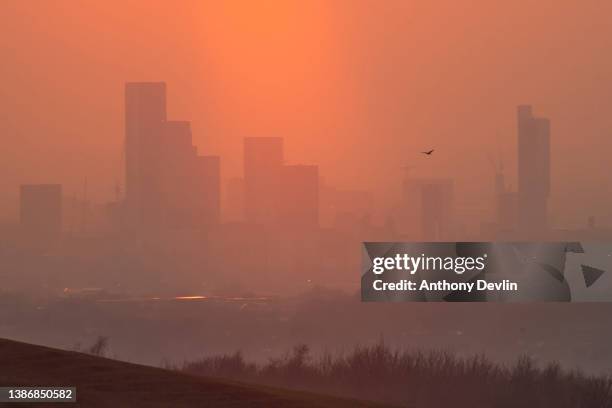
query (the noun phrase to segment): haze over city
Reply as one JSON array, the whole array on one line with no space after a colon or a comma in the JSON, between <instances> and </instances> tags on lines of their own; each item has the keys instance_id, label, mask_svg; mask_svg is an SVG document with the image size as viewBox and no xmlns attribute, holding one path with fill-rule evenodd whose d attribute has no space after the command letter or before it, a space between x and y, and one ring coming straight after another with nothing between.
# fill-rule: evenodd
<instances>
[{"instance_id":1,"label":"haze over city","mask_svg":"<svg viewBox=\"0 0 612 408\"><path fill-rule=\"evenodd\" d=\"M100 4L78 9L67 2L48 4L6 3L2 17L5 49L2 134L6 135L1 180L2 220L16 220L17 185L24 183L61 182L68 196L81 191L86 176L91 198L102 202L113 198L116 181L122 178L123 115L122 94L124 81L164 81L168 84L170 117L192 121L195 145L222 158L222 179L241 175L242 139L247 136L283 136L290 162L318 164L330 184L381 193L377 207L389 206L405 164L414 165L417 175L456 177L458 209L471 218L486 210L482 203L492 185L481 173L491 171L486 155L503 155L510 181L515 187L515 106L529 102L552 121L554 197L573 200L553 199L552 217L561 225L581 226L591 214L601 223L611 223L606 204L610 193L597 187L607 182L609 138L612 129L608 93L612 69L608 49L611 36L605 17L610 6L602 3L518 2L506 5L475 2L465 5L430 2L387 2L374 8L370 2L265 2L252 5L236 2L210 3ZM436 161L423 162L416 152L437 146Z\"/></svg>"},{"instance_id":2,"label":"haze over city","mask_svg":"<svg viewBox=\"0 0 612 408\"><path fill-rule=\"evenodd\" d=\"M455 393L463 398L455 407L477 407L479 402L511 401L508 406L532 406L545 393L552 407L594 396L612 402L610 302L611 172L612 130L612 3L540 0L511 2L419 0L207 1L22 1L1 4L0 140L0 356L35 354L67 364L40 362L36 378L7 364L0 381L17 372L39 379L58 378L44 367L78 367L84 373L63 372L70 381L103 380L141 371L150 383L123 385L128 394L155 387L171 395L176 389L157 386L160 375L176 386L209 387L198 375L418 407L452 406ZM416 277L465 278L466 282L404 296L394 284L399 270L387 260L420 259L411 271ZM497 286L483 279L494 273L523 274L522 287L507 278L497 284L510 294L491 295ZM483 284L466 297L458 288L470 288L467 276ZM165 367L165 371L125 365L112 359ZM478 389L483 378L496 385L489 395ZM35 348L32 343L79 353ZM88 364L105 367L105 378ZM570 257L575 275L565 275ZM377 284L397 292L380 293Z\"/></svg>"}]
</instances>

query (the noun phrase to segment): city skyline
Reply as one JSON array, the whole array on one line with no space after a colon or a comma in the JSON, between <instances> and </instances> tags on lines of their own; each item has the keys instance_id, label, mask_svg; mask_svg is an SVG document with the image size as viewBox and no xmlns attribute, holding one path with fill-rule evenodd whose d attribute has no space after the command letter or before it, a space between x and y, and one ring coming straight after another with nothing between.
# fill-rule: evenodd
<instances>
[{"instance_id":1,"label":"city skyline","mask_svg":"<svg viewBox=\"0 0 612 408\"><path fill-rule=\"evenodd\" d=\"M321 174L318 165L292 164L285 159L284 137L244 137L243 142L243 176L228 181L228 190L222 200L221 157L202 154L194 144L190 121L167 119L167 84L163 82L126 82L125 87L125 101L124 190L118 182L115 202L107 202L107 211L96 216L112 230L122 230L142 233L175 229L207 229L228 222L227 212L232 212L229 221L240 221L263 226L277 232L294 230L311 233L320 228L337 228L347 214L350 218L343 222L379 224L387 231L384 239L407 239L431 241L461 239L532 239L538 237L554 238L563 226L550 222L549 201L551 183L551 147L553 143L550 119L534 116L532 105L520 105L516 107L517 173L518 187L507 186L503 163L490 162L494 168L489 187L494 199L489 201L489 213L484 212L475 220L478 230L468 230L468 224L461 219L456 202L461 193L454 178L413 176L413 166L406 166L404 176L396 181L403 195L395 209L380 214L382 221L374 221L372 207L354 212L336 196L326 194L325 174ZM65 216L62 207L62 184L21 185L20 220L22 227L31 230L39 223L45 236L52 237L62 232L104 232L89 227L91 204L87 197L87 180L80 209L75 207L77 198L75 194L72 210L77 211L81 228L68 228L61 222ZM596 223L595 217L588 216L583 227L594 230ZM34 205L39 205L41 216L29 216ZM32 200L36 188L39 192L40 204ZM53 195L45 196L44 189ZM60 196L59 211L57 201Z\"/></svg>"},{"instance_id":2,"label":"city skyline","mask_svg":"<svg viewBox=\"0 0 612 408\"><path fill-rule=\"evenodd\" d=\"M612 405L612 325L612 192L610 185L612 140L612 2L597 0L507 2L436 0L227 0L41 1L5 0L0 3L1 48L0 129L0 358L8 361L1 373L0 402L69 399L80 406L279 407L444 407L517 406L567 408Z\"/></svg>"},{"instance_id":3,"label":"city skyline","mask_svg":"<svg viewBox=\"0 0 612 408\"><path fill-rule=\"evenodd\" d=\"M612 78L612 62L607 52L610 33L605 18L612 6L598 2L553 4L546 1L531 5L529 14L517 4L492 5L478 0L467 15L459 5L390 1L374 9L359 1L348 7L345 2L272 3L261 8L186 1L174 6L161 4L151 8L137 2L117 8L112 2L88 10L69 6L69 2L59 0L57 7L9 2L3 14L6 39L4 118L0 123L0 134L6 135L4 169L0 174L0 214L3 222L17 218L17 184L61 182L68 195L81 194L84 178L88 178L88 197L98 203L114 199L116 180L122 179L123 109L123 82L165 80L169 85L169 118L191 121L194 143L202 150L225 158L221 164L224 179L242 176L242 138L250 136L285 137L286 158L291 162L317 163L328 184L348 189L372 191L378 207L398 199L395 176L402 165L416 162L424 176L443 177L453 174L459 192L457 203L467 220L489 196L489 180L474 183L488 167L487 154L505 157L508 184L518 187L512 160L515 153L515 106L531 102L539 114L553 120L555 140L552 172L561 180L551 192L553 221L576 227L592 214L602 224L612 224L612 216L607 209L612 197L598 186L606 185L612 125L608 91ZM444 145L435 162L422 164L416 152ZM580 211L573 211L566 197L580 198ZM18 38L21 46L11 44L10 38Z\"/></svg>"},{"instance_id":4,"label":"city skyline","mask_svg":"<svg viewBox=\"0 0 612 408\"><path fill-rule=\"evenodd\" d=\"M521 134L524 133L531 132L530 135L536 134L531 130L521 130L521 109L528 109L524 115L527 117L531 118L531 106L522 104L517 107L519 111L518 115L519 119L516 131L519 138L515 138L517 142L518 153L516 162L516 166L514 169L512 163L516 160L508 160L508 157L505 157L506 167L503 182L508 190L507 193L512 193L512 189L519 191L521 184L526 185L526 183L520 181L526 178L521 176L519 163L521 160L521 156L525 156L526 149L521 147ZM163 119L159 119L160 123L165 123L166 131L160 128L159 132L167 134L166 139L169 140L173 138L173 136L168 134L174 132L182 133L186 136L183 137L183 143L187 149L193 149L196 155L198 147L195 145L191 145L192 141L191 142L192 136L191 126L192 122L183 120L166 120L166 102L165 98L166 90L165 91L166 83L164 82L141 83L143 84L159 84L163 90L159 91L163 93L163 101L160 106L163 106ZM222 185L218 192L219 196L218 201L219 213L216 217L225 217L225 214L219 209L222 207L221 203L224 202L225 206L229 207L231 204L223 201L226 201L227 191L226 192L227 185L231 183L232 180L237 180L241 179L244 180L244 174L239 175L239 177L235 177L238 175L226 175L221 172L221 167L219 164L217 171L219 171L221 175L220 182ZM125 176L121 178L116 178L112 194L108 194L113 198L117 199L117 194L124 194L128 203L130 202L127 191L129 190L128 186L130 183L129 170L118 170L118 173L125 173ZM260 140L269 139L283 140L283 147L285 139L291 139L291 137L279 136L261 136L257 137L249 136L244 136L243 141L248 144L248 140L262 139ZM120 156L124 158L124 162L127 163L127 158L131 155L128 153L130 149L127 135L129 132L129 127L127 117L126 118L126 145L121 150ZM491 187L489 180L483 179L480 184L484 191L483 200L478 200L482 203L484 203L486 198L490 193ZM551 131L547 129L551 126L550 125L547 119L534 117L533 116L534 124L541 123L547 128L543 131L546 135ZM480 206L481 216L491 216L495 217L496 211L500 209L492 208L492 212L488 213L487 204ZM78 186L78 189L66 193L66 197L70 197L73 195L77 196L82 193L82 186ZM408 166L413 172L416 167L418 169L421 164L424 168L428 164L422 160L417 164ZM547 202L551 194L551 190L555 190L550 187L550 182L547 182L546 191ZM209 157L214 160L218 160L219 156L210 155L206 156L199 155L201 161ZM328 173L326 174L321 174L321 181L326 181L328 176L333 176L333 173ZM551 166L548 163L547 168L548 168L546 178L550 179ZM498 160L504 161L504 157L502 153L498 151L497 153L499 156ZM103 204L106 202L113 202L112 198L107 200L98 201L99 204ZM482 154L490 159L491 157L491 152L486 152ZM302 164L305 163L298 158L292 162ZM392 211L389 205L382 210L386 212ZM431 175L425 174L421 174L421 177L432 177ZM126 98L126 108L129 112L129 104ZM33 181L25 184L36 184L37 180L32 180ZM482 166L485 168L487 167L484 158ZM433 158L439 162L444 161L444 159ZM90 194L92 189L96 188L89 184ZM120 169L124 167L124 163L119 163ZM512 180L515 180L516 188L513 187ZM412 161L411 163L416 163L419 159L417 156L417 159ZM582 221L589 218L592 215L587 215ZM444 175L438 175L437 178L444 178ZM365 190L364 191L375 192L378 190ZM87 184L87 175L83 178ZM60 180L49 180L56 183ZM483 221L483 219L479 220L475 218L476 222ZM557 223L557 226L563 226L564 224ZM546 145L549 146L550 141L546 141ZM550 147L546 147L546 151L550 151ZM457 210L461 211L461 203ZM442 146L440 150L444 151L444 146ZM340 186L338 187L345 188L349 186ZM244 154L246 147L242 148ZM398 171L398 176L402 181ZM516 176L512 175L517 172ZM6 217L6 212L5 210L4 215ZM131 83L135 85L139 83ZM284 147L280 148L284 151ZM455 179L455 183L457 183L457 179ZM494 185L494 189L498 188ZM67 190L65 186L63 190ZM379 212L382 209L378 208ZM285 159L283 155L283 162ZM548 212L548 205L546 210ZM63 182L62 185L66 186ZM465 188L465 185L461 186ZM4 217L0 217L1 220ZM181 136L175 135L177 137ZM465 195L467 195L467 190ZM512 159L511 155L510 159Z\"/></svg>"}]
</instances>

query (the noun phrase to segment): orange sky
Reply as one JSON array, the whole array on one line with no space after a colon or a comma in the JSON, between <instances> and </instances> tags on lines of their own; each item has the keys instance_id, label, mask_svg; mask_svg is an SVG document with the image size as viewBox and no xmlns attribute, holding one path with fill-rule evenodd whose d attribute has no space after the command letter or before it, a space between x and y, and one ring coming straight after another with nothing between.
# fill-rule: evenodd
<instances>
[{"instance_id":1,"label":"orange sky","mask_svg":"<svg viewBox=\"0 0 612 408\"><path fill-rule=\"evenodd\" d=\"M492 184L486 154L503 150L510 178L515 179L515 105L532 102L537 113L552 119L553 155L553 189L556 219L565 222L583 222L590 213L612 223L609 154L612 150L612 27L609 23L612 3L600 1L532 1L528 2L454 1L226 1L222 2L86 1L21 2L17 0L1 2L0 15L2 57L0 90L2 157L0 172L0 219L14 218L17 184L29 182L62 182L71 196L88 176L91 194L98 200L112 199L115 180L121 176L123 82L130 80L165 80L168 85L170 118L192 120L196 142L203 152L222 155L224 177L240 174L243 136L285 136L288 161L320 164L323 175L334 184L387 191L400 184L400 165L412 163L418 175L452 175L458 180L462 206L482 208L478 201ZM426 161L417 151L436 147L436 155ZM569 209L569 204L580 206L581 212Z\"/></svg>"}]
</instances>

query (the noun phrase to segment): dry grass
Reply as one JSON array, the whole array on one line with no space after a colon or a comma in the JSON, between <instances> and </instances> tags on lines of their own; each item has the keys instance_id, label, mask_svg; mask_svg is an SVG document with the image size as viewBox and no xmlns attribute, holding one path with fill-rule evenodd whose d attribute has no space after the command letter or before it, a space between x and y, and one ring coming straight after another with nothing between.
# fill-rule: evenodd
<instances>
[{"instance_id":1,"label":"dry grass","mask_svg":"<svg viewBox=\"0 0 612 408\"><path fill-rule=\"evenodd\" d=\"M299 392L275 389L271 387L240 384L232 381L204 378L183 373L111 360L77 352L65 351L0 339L0 386L77 386L77 403L67 405L90 408L107 407L153 408L162 407L193 408L197 407L301 408L374 408L382 405ZM49 404L35 404L42 408ZM17 404L24 407L28 404Z\"/></svg>"},{"instance_id":2,"label":"dry grass","mask_svg":"<svg viewBox=\"0 0 612 408\"><path fill-rule=\"evenodd\" d=\"M358 347L348 354L340 355L327 354L312 359L307 346L298 346L291 352L280 358L263 365L256 365L245 361L240 353L205 358L184 364L182 370L189 373L235 379L243 381L312 391L383 402L408 407L428 408L448 407L459 408L490 407L612 408L612 378L603 376L599 377L588 376L577 371L564 371L557 363L538 368L530 358L520 357L513 366L508 367L495 364L481 355L463 359L443 351L394 351L382 344L369 347Z\"/></svg>"}]
</instances>

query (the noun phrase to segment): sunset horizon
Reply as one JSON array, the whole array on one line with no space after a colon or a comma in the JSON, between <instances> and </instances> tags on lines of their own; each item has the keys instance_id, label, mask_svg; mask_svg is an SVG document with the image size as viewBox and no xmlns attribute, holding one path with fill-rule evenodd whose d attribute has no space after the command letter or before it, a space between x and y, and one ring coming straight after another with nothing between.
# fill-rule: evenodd
<instances>
[{"instance_id":1,"label":"sunset horizon","mask_svg":"<svg viewBox=\"0 0 612 408\"><path fill-rule=\"evenodd\" d=\"M61 402L86 407L417 407L611 407L612 389L609 316L612 299L612 191L609 187L612 144L612 45L611 4L595 1L525 1L511 2L427 0L201 1L7 1L0 5L3 86L1 92L0 261L0 404Z\"/></svg>"}]
</instances>

